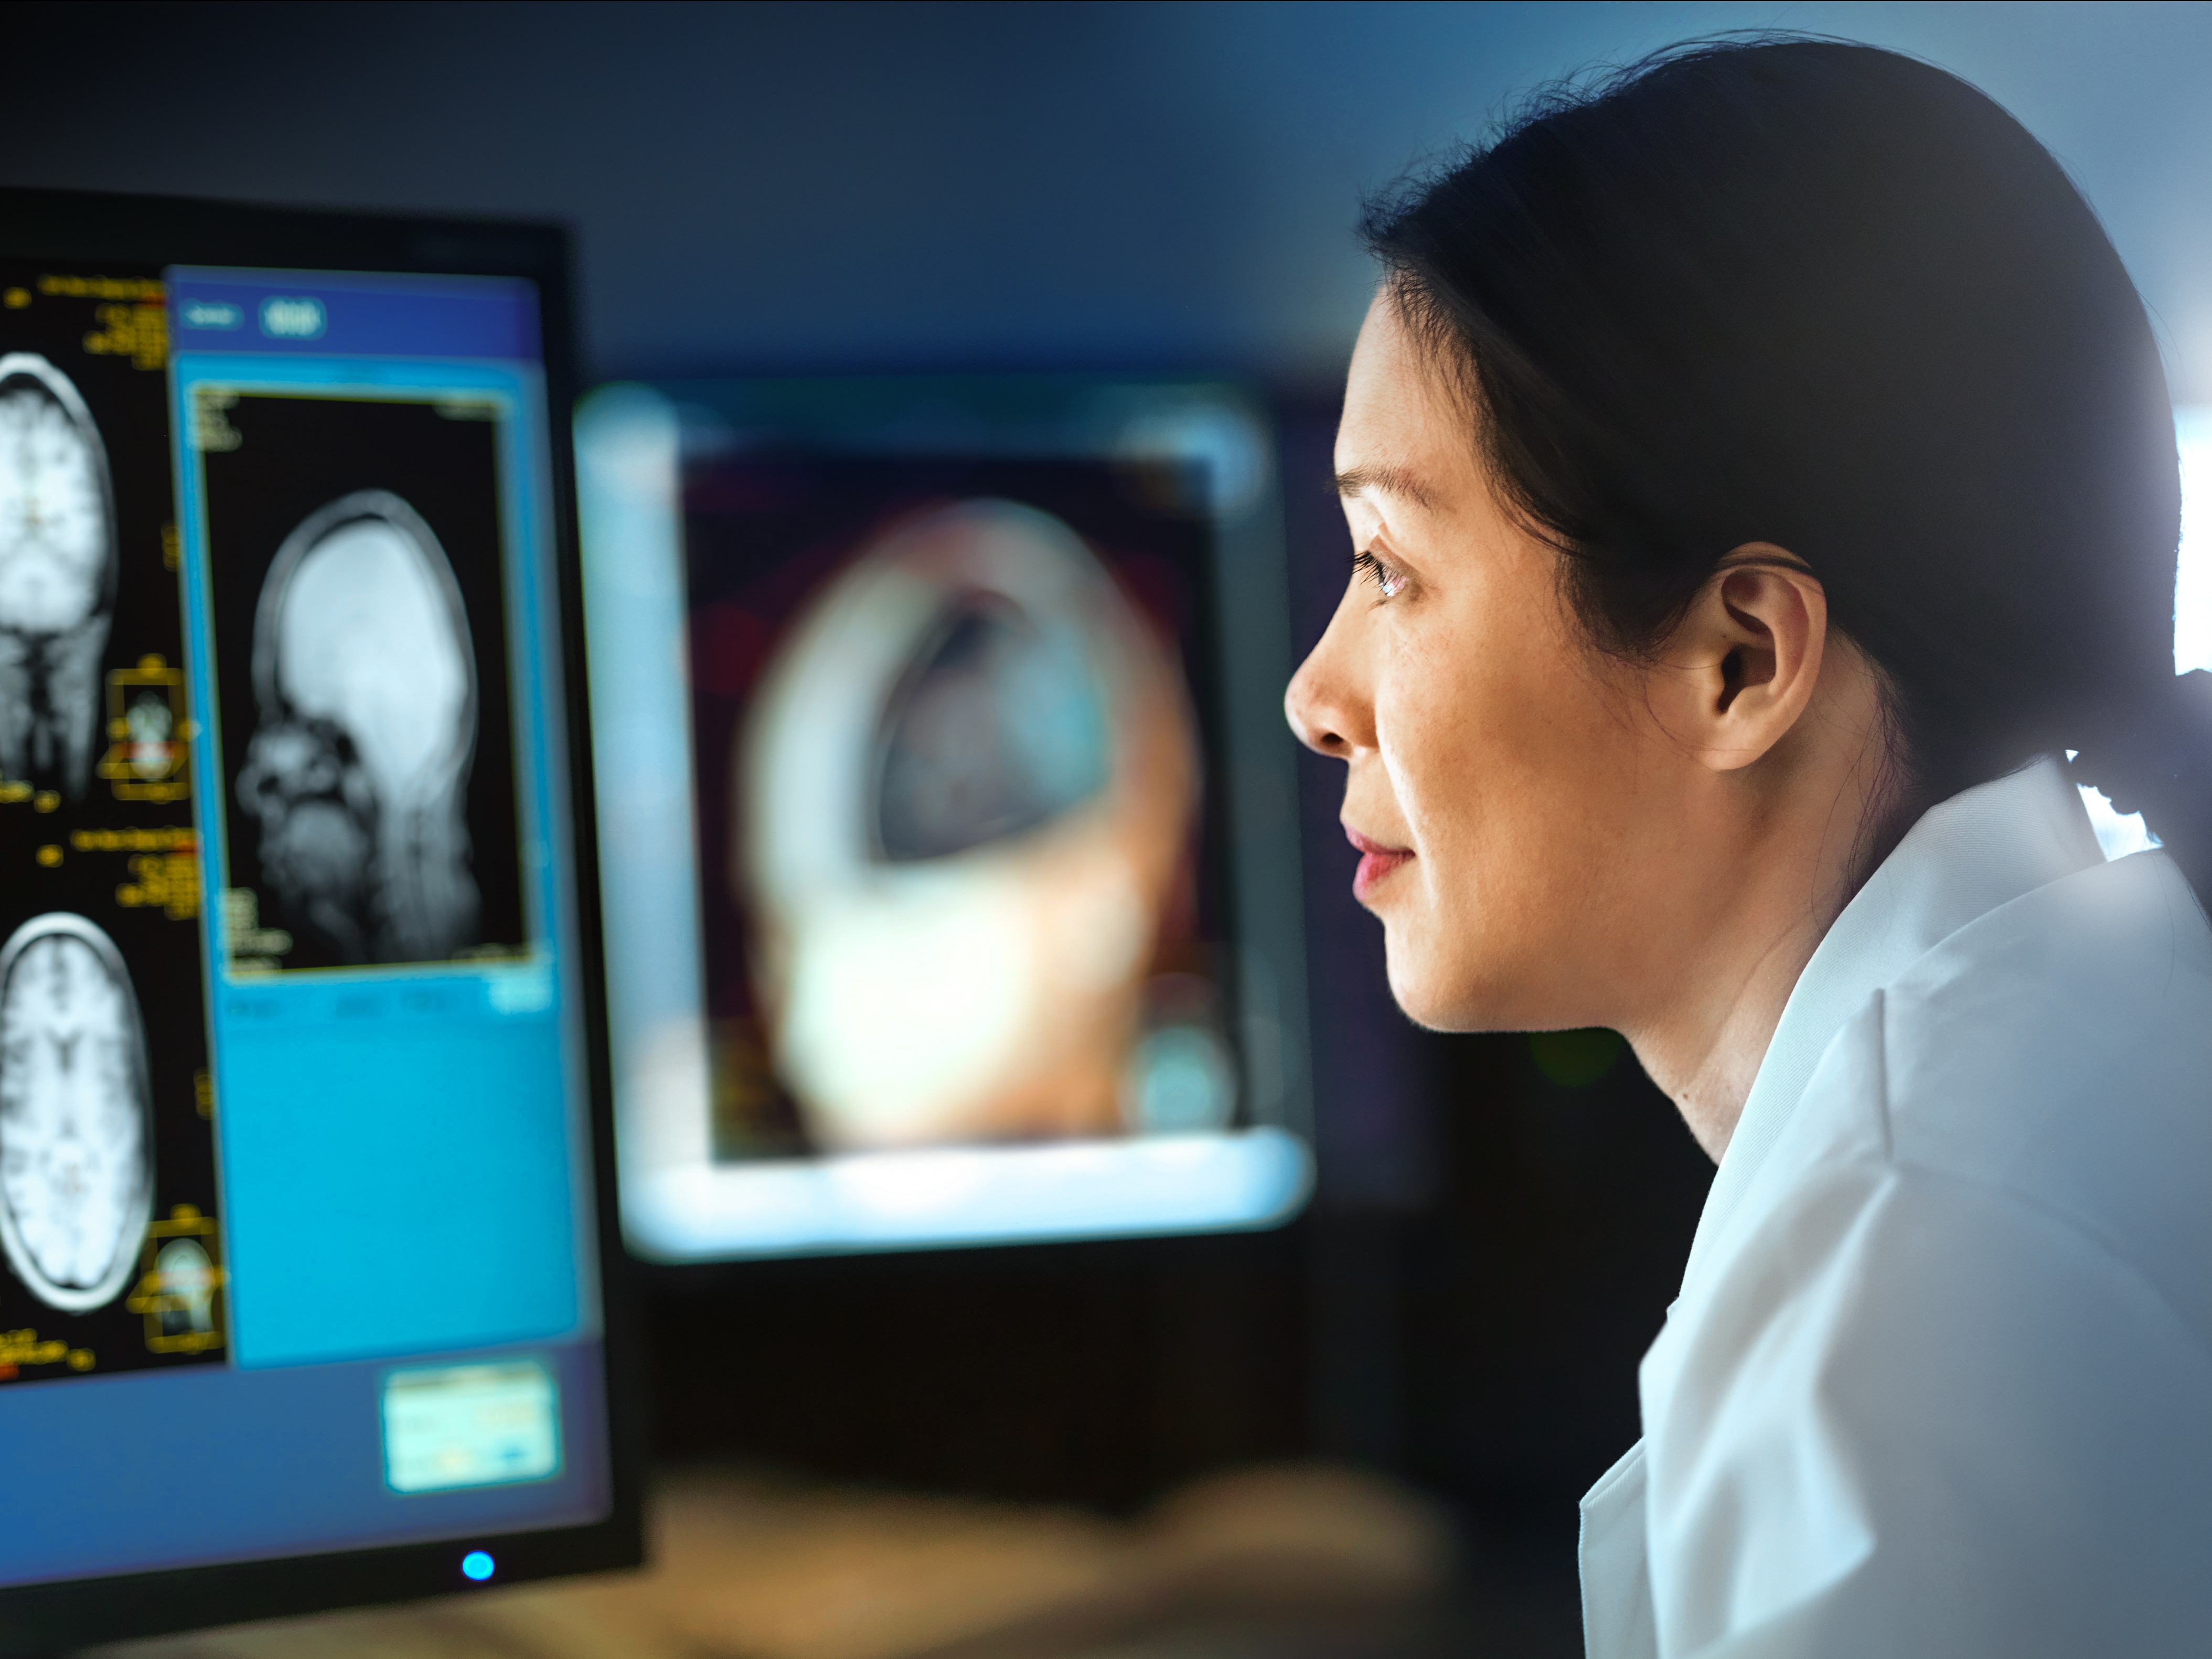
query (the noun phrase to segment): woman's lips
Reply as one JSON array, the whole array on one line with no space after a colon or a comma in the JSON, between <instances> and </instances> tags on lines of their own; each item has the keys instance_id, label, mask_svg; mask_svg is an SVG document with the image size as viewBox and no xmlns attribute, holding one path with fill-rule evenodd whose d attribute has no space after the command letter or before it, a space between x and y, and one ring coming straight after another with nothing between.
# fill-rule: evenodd
<instances>
[{"instance_id":1,"label":"woman's lips","mask_svg":"<svg viewBox=\"0 0 2212 1659\"><path fill-rule=\"evenodd\" d=\"M1363 854L1353 878L1354 897L1364 903L1382 881L1415 856L1410 849L1389 847L1346 827L1346 835L1351 844Z\"/></svg>"}]
</instances>

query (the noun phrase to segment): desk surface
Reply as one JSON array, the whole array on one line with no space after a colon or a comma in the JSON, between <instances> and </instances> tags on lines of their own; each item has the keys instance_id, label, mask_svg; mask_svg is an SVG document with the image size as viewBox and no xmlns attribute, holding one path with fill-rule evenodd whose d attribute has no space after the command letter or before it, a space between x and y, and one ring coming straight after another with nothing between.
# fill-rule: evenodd
<instances>
[{"instance_id":1,"label":"desk surface","mask_svg":"<svg viewBox=\"0 0 2212 1659\"><path fill-rule=\"evenodd\" d=\"M1072 1510L811 1486L750 1474L695 1470L665 1480L654 1506L653 1566L644 1572L476 1593L410 1607L274 1622L99 1649L100 1659L1075 1659L1079 1656L1364 1656L1443 1650L1432 1615L1454 1567L1449 1528L1420 1499L1374 1478L1326 1466L1249 1470L1194 1484L1133 1522Z\"/></svg>"}]
</instances>

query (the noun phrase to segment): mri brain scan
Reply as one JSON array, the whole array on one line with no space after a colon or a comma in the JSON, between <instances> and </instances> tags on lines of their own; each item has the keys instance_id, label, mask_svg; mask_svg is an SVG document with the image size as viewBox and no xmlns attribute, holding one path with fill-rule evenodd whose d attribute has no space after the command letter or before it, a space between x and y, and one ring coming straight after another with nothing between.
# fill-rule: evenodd
<instances>
[{"instance_id":1,"label":"mri brain scan","mask_svg":"<svg viewBox=\"0 0 2212 1659\"><path fill-rule=\"evenodd\" d=\"M133 1273L151 1215L154 1169L147 1064L137 1002L123 960L106 933L81 915L53 912L22 924L0 951L0 1242L15 1276L42 1302L59 1310L81 1311L103 1306L121 1292Z\"/></svg>"},{"instance_id":2,"label":"mri brain scan","mask_svg":"<svg viewBox=\"0 0 2212 1659\"><path fill-rule=\"evenodd\" d=\"M167 777L176 768L177 757L174 748L175 720L167 700L143 692L131 704L125 717L127 736L126 761L132 772L142 780L153 781Z\"/></svg>"},{"instance_id":3,"label":"mri brain scan","mask_svg":"<svg viewBox=\"0 0 2212 1659\"><path fill-rule=\"evenodd\" d=\"M204 1248L190 1238L179 1238L164 1244L157 1254L155 1264L161 1303L157 1318L162 1335L170 1337L211 1333L214 1328L212 1306L216 1280L215 1268Z\"/></svg>"},{"instance_id":4,"label":"mri brain scan","mask_svg":"<svg viewBox=\"0 0 2212 1659\"><path fill-rule=\"evenodd\" d=\"M255 624L253 667L258 720L236 784L240 802L259 821L263 880L293 925L316 931L344 963L441 960L477 940L479 904L465 816L465 793L477 735L477 688L468 622L449 562L431 529L402 499L386 491L362 491L330 503L298 526L278 551L261 592Z\"/></svg>"},{"instance_id":5,"label":"mri brain scan","mask_svg":"<svg viewBox=\"0 0 2212 1659\"><path fill-rule=\"evenodd\" d=\"M115 516L105 445L75 385L41 356L17 353L0 356L0 770L15 778L53 781L72 799L82 798L88 784L100 715L100 664L108 634L116 576Z\"/></svg>"},{"instance_id":6,"label":"mri brain scan","mask_svg":"<svg viewBox=\"0 0 2212 1659\"><path fill-rule=\"evenodd\" d=\"M975 500L933 511L894 527L835 580L784 638L738 738L733 882L753 925L750 956L778 1069L818 1140L833 1146L886 1146L967 1138L1108 1133L1120 1127L1119 1089L1163 915L1186 866L1199 783L1197 743L1181 678L1158 641L1081 539L1059 519L1006 501Z\"/></svg>"}]
</instances>

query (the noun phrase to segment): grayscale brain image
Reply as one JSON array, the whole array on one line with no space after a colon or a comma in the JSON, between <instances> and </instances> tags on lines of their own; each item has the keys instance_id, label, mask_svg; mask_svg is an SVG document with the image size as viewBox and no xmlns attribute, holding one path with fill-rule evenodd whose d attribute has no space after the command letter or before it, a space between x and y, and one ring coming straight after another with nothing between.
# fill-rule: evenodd
<instances>
[{"instance_id":1,"label":"grayscale brain image","mask_svg":"<svg viewBox=\"0 0 2212 1659\"><path fill-rule=\"evenodd\" d=\"M56 780L70 799L82 799L89 786L101 702L100 667L111 624L118 574L116 513L106 447L92 414L72 380L38 352L0 354L0 773Z\"/></svg>"},{"instance_id":2,"label":"grayscale brain image","mask_svg":"<svg viewBox=\"0 0 2212 1659\"><path fill-rule=\"evenodd\" d=\"M222 1362L228 1285L214 1201L213 1092L207 1070L194 910L185 905L118 904L111 860L72 848L56 863L33 861L20 887L51 908L10 904L0 919L0 1384L53 1381L155 1366Z\"/></svg>"},{"instance_id":3,"label":"grayscale brain image","mask_svg":"<svg viewBox=\"0 0 2212 1659\"><path fill-rule=\"evenodd\" d=\"M207 1054L200 881L190 758L195 726L183 672L183 604L175 528L163 284L152 267L70 270L0 260L0 1387L39 1386L123 1371L224 1362L228 1288L215 1175L215 1093Z\"/></svg>"},{"instance_id":4,"label":"grayscale brain image","mask_svg":"<svg viewBox=\"0 0 2212 1659\"><path fill-rule=\"evenodd\" d=\"M268 970L413 963L520 953L526 946L510 715L495 411L486 405L247 395L228 397L201 423L223 434L219 445L203 442L213 580L233 967Z\"/></svg>"},{"instance_id":5,"label":"grayscale brain image","mask_svg":"<svg viewBox=\"0 0 2212 1659\"><path fill-rule=\"evenodd\" d=\"M0 1240L11 1270L40 1302L52 1308L78 1312L112 1302L133 1273L151 1216L154 1152L143 1029L130 975L110 935L82 915L58 912L32 918L0 947Z\"/></svg>"},{"instance_id":6,"label":"grayscale brain image","mask_svg":"<svg viewBox=\"0 0 2212 1659\"><path fill-rule=\"evenodd\" d=\"M349 963L441 959L477 941L477 893L471 874L462 799L477 732L469 624L450 566L434 533L406 502L387 491L357 491L315 511L285 541L263 585L253 640L255 726L235 787L259 823L265 890L285 915L306 921Z\"/></svg>"},{"instance_id":7,"label":"grayscale brain image","mask_svg":"<svg viewBox=\"0 0 2212 1659\"><path fill-rule=\"evenodd\" d=\"M220 1278L207 1248L192 1237L174 1237L161 1245L155 1256L155 1273L161 1291L152 1314L162 1338L172 1343L204 1340L215 1334L215 1301Z\"/></svg>"}]
</instances>

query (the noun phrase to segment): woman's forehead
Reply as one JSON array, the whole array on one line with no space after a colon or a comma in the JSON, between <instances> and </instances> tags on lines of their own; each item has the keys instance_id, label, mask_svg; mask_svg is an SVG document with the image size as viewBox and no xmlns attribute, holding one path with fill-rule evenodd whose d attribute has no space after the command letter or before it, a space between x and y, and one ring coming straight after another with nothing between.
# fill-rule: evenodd
<instances>
[{"instance_id":1,"label":"woman's forehead","mask_svg":"<svg viewBox=\"0 0 2212 1659\"><path fill-rule=\"evenodd\" d=\"M1378 295L1363 326L1350 368L1334 455L1337 487L1347 501L1365 497L1431 512L1445 512L1477 477L1467 410L1440 385L1433 365L1398 317L1396 307Z\"/></svg>"}]
</instances>

